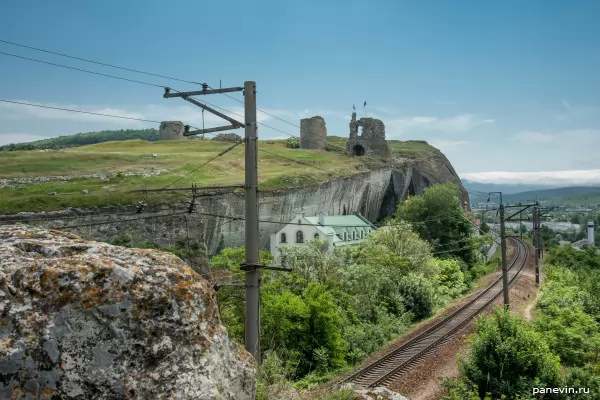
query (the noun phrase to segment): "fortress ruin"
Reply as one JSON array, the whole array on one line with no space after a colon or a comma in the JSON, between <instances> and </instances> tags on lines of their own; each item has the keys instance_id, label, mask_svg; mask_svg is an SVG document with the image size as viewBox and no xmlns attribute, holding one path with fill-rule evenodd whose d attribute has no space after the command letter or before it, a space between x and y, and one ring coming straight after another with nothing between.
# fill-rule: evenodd
<instances>
[{"instance_id":1,"label":"fortress ruin","mask_svg":"<svg viewBox=\"0 0 600 400\"><path fill-rule=\"evenodd\" d=\"M159 140L184 140L188 138L184 134L185 128L183 122L179 121L164 121L160 124L159 133Z\"/></svg>"},{"instance_id":2,"label":"fortress ruin","mask_svg":"<svg viewBox=\"0 0 600 400\"><path fill-rule=\"evenodd\" d=\"M305 149L325 150L327 145L327 132L324 119L320 116L316 116L309 118L301 119L300 124L300 148Z\"/></svg>"},{"instance_id":3,"label":"fortress ruin","mask_svg":"<svg viewBox=\"0 0 600 400\"><path fill-rule=\"evenodd\" d=\"M353 112L350 124L350 136L346 145L346 150L348 155L357 156L376 156L386 158L390 157L390 151L385 136L385 127L382 121L374 118L362 118L356 121L356 112ZM359 135L359 128L362 128L362 131Z\"/></svg>"}]
</instances>

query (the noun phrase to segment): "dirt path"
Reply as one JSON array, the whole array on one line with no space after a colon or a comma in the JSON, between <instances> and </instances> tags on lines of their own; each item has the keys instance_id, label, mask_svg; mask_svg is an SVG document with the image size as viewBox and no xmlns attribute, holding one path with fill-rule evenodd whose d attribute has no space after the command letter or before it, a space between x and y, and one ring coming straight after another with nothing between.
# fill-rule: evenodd
<instances>
[{"instance_id":1,"label":"dirt path","mask_svg":"<svg viewBox=\"0 0 600 400\"><path fill-rule=\"evenodd\" d=\"M435 353L395 384L390 385L390 389L397 391L412 400L437 400L444 394L443 379L451 377L459 377L459 371L457 365L457 358L468 355L468 338L473 332L472 322L452 341L444 345ZM511 288L509 294L512 312L525 315L528 308L530 314L535 302L537 288L535 281L535 265L533 257L533 251L531 251L527 265L517 282ZM495 303L501 305L503 300L501 295ZM500 276L498 272L492 276Z\"/></svg>"}]
</instances>

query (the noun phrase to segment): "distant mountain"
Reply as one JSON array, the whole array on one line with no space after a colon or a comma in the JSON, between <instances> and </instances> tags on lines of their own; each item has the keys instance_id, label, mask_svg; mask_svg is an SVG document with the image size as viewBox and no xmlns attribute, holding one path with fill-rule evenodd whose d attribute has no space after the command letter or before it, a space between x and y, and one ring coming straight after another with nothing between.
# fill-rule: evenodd
<instances>
[{"instance_id":1,"label":"distant mountain","mask_svg":"<svg viewBox=\"0 0 600 400\"><path fill-rule=\"evenodd\" d=\"M600 202L600 187L565 187L560 188L530 191L505 195L506 202L522 202L536 200L552 203L573 204L591 204Z\"/></svg>"},{"instance_id":2,"label":"distant mountain","mask_svg":"<svg viewBox=\"0 0 600 400\"><path fill-rule=\"evenodd\" d=\"M505 184L485 183L481 183L467 180L463 178L462 183L466 190L475 191L486 193L493 192L502 192L504 196L504 194L512 194L529 191L553 189L557 186L545 185L538 185L516 184Z\"/></svg>"},{"instance_id":3,"label":"distant mountain","mask_svg":"<svg viewBox=\"0 0 600 400\"><path fill-rule=\"evenodd\" d=\"M46 139L25 143L11 144L0 146L0 151L36 150L47 149L57 149L82 146L110 141L119 141L135 139L139 139L151 141L157 141L159 137L159 132L155 129L149 129L133 130L129 129L127 130L110 130L95 132L80 133L76 134Z\"/></svg>"}]
</instances>

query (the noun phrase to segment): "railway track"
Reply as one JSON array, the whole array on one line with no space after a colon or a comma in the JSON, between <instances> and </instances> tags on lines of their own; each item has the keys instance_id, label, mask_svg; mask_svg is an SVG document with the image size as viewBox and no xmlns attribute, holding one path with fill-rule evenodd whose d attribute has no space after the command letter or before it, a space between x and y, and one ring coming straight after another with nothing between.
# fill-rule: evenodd
<instances>
[{"instance_id":1,"label":"railway track","mask_svg":"<svg viewBox=\"0 0 600 400\"><path fill-rule=\"evenodd\" d=\"M478 314L493 302L502 292L502 278L501 276L465 305L442 319L423 332L404 344L338 382L340 384L351 383L359 387L366 387L385 386L397 380L410 371L415 366L434 352L442 345L450 340ZM514 283L526 264L529 251L528 246L521 240L510 238L516 245L515 254L508 267L508 276L510 286Z\"/></svg>"}]
</instances>

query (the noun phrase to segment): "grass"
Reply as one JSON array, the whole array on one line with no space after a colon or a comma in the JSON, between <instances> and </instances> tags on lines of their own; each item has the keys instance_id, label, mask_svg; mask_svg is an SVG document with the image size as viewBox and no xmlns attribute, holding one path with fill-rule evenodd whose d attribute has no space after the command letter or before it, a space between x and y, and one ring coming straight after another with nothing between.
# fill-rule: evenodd
<instances>
[{"instance_id":1,"label":"grass","mask_svg":"<svg viewBox=\"0 0 600 400\"><path fill-rule=\"evenodd\" d=\"M187 174L219 153L229 147L232 143L207 140L189 141L160 141L129 140L102 143L50 152L28 151L0 152L0 178L26 178L48 176L80 176L90 174L116 174L121 172L157 169L169 169L166 173L151 177L131 176L114 176L108 181L92 178L78 178L66 181L53 181L18 185L18 187L0 189L0 215L26 211L49 211L72 207L85 207L133 204L143 199L140 193L129 193L133 190L162 188L181 178L173 187L185 187L197 182L199 187L206 186L243 184L244 178L244 149L242 144L184 178L180 176ZM285 157L289 160L259 151L259 185L261 190L268 190L300 186L355 174L361 170L382 167L386 163L373 157L350 157L336 149L344 149L346 138L329 137L328 142L336 151L320 151L285 148L283 141L259 141L259 149ZM420 143L391 141L390 145L395 153L418 155L431 151L431 147ZM160 203L186 198L185 192L161 192L148 194L147 203ZM83 189L88 190L88 194L80 194ZM56 192L56 196L49 196L49 192ZM155 152L159 158L151 157Z\"/></svg>"}]
</instances>

